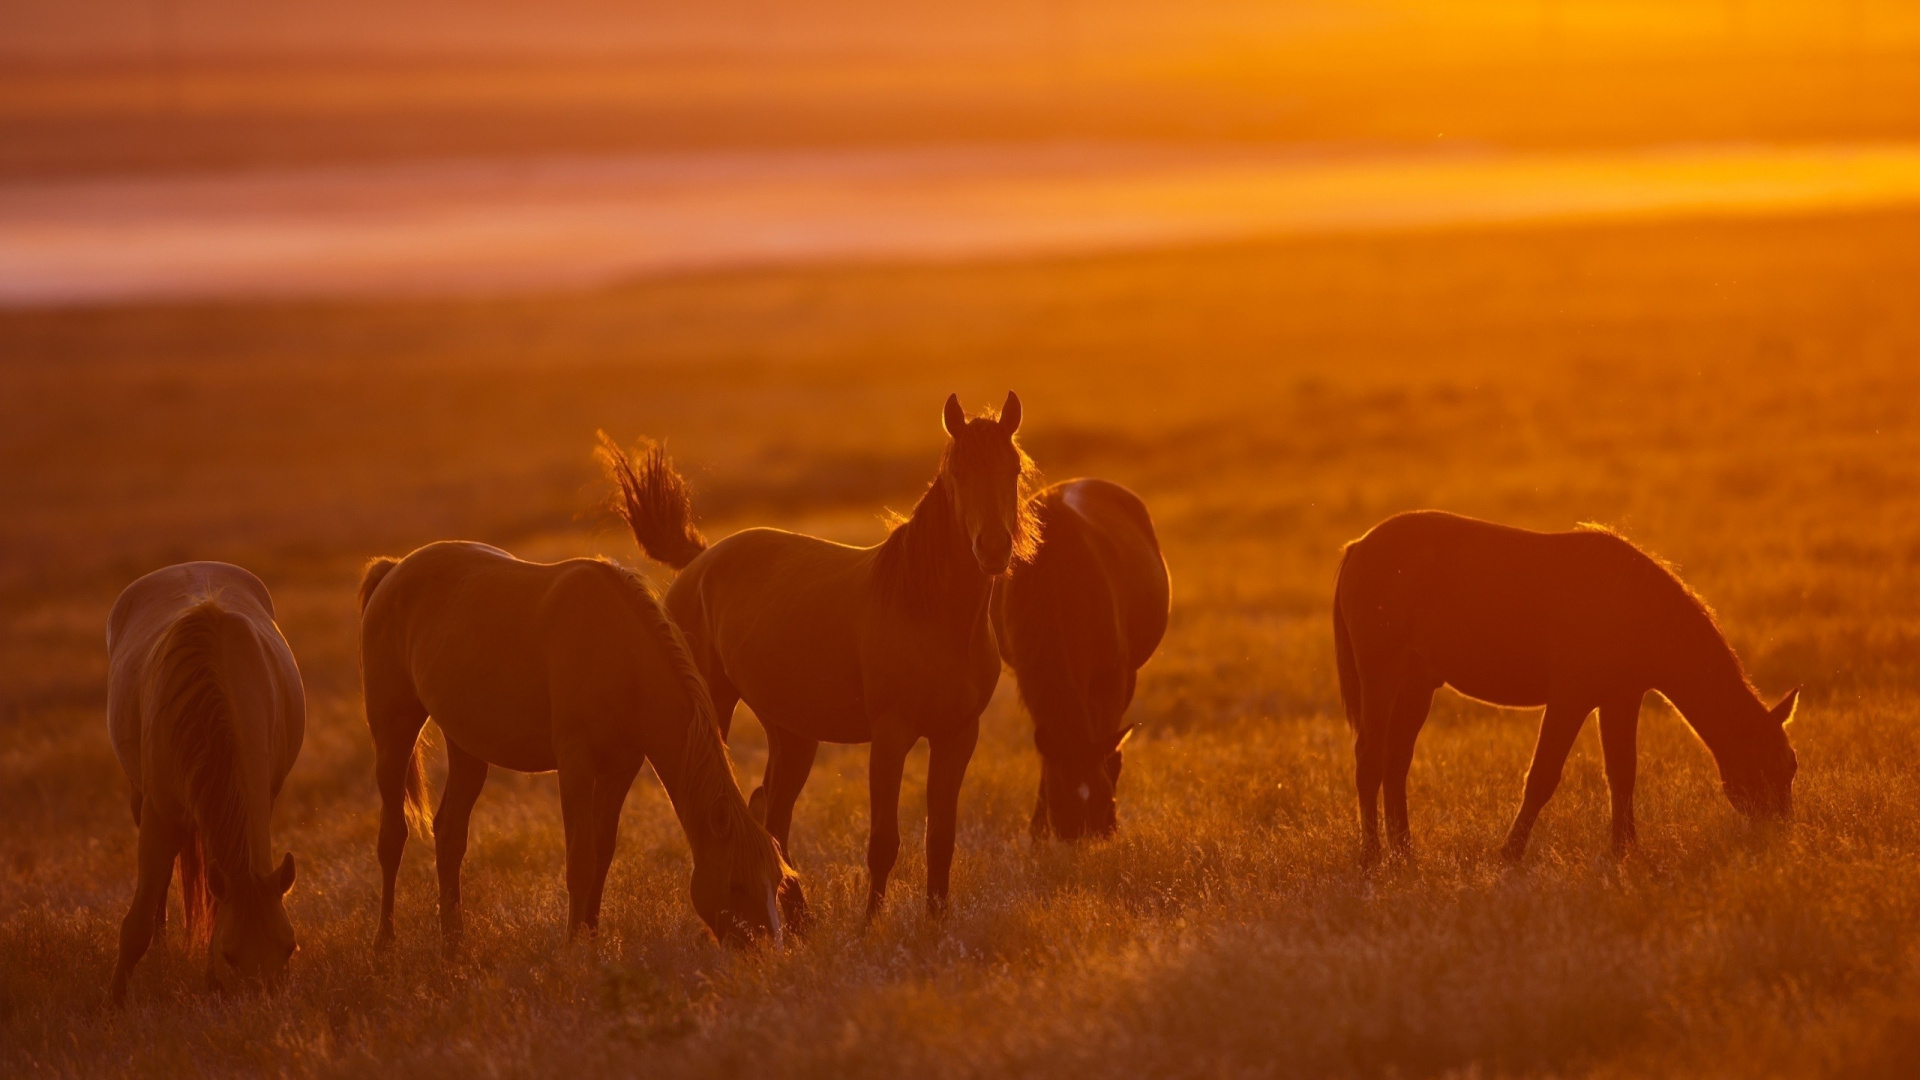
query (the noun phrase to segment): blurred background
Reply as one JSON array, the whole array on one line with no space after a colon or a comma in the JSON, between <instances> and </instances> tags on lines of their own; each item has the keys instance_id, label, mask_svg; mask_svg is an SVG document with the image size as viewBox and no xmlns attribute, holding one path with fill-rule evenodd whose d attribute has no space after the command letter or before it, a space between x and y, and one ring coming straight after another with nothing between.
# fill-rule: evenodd
<instances>
[{"instance_id":1,"label":"blurred background","mask_svg":"<svg viewBox=\"0 0 1920 1080\"><path fill-rule=\"evenodd\" d=\"M0 23L0 302L275 293L480 293L597 284L637 274L854 258L918 259L1091 250L1248 236L1522 218L1911 200L1920 181L1911 141L1920 129L1920 8L1900 0L1359 2L947 2L556 2L258 4L235 0L12 0Z\"/></svg>"}]
</instances>

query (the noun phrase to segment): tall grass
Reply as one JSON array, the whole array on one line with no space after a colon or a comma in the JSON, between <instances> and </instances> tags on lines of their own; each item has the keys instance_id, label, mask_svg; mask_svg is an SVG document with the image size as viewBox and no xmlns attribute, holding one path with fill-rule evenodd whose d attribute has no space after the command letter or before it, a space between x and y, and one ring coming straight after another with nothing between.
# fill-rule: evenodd
<instances>
[{"instance_id":1,"label":"tall grass","mask_svg":"<svg viewBox=\"0 0 1920 1080\"><path fill-rule=\"evenodd\" d=\"M211 308L0 316L0 1073L565 1074L1775 1075L1912 1076L1920 1055L1920 389L1919 218L1886 217L1450 234L1244 247L1035 265L719 277L501 304ZM964 790L953 911L937 924L922 916L918 838L909 836L888 912L864 931L865 751L827 748L799 805L793 853L820 919L810 939L770 953L726 953L704 942L685 893L691 863L662 793L646 779L629 804L597 945L566 947L558 804L551 778L495 773L477 811L467 878L469 956L440 961L430 849L414 842L402 873L399 947L374 959L376 797L357 690L352 581L360 560L451 535L494 541L531 557L634 552L593 516L592 431L665 436L693 472L709 535L770 520L857 541L878 536L878 506L906 504L933 466L943 394L985 401L1013 385L1027 402L1027 443L1053 478L1096 472L1140 489L1158 517L1175 581L1175 622L1140 685L1115 841L1031 849L1024 828L1038 776L1024 721L1004 682ZM1330 664L1328 599L1338 545L1389 512L1427 504L1543 528L1600 519L1663 554L1713 603L1765 694L1804 684L1795 822L1780 830L1749 829L1724 803L1710 759L1675 715L1654 705L1642 726L1641 857L1608 859L1605 790L1595 733L1585 732L1523 868L1503 869L1493 853L1518 798L1536 719L1441 697L1416 757L1411 796L1418 861L1365 876L1357 868L1350 757ZM274 997L211 1000L175 931L137 970L126 1015L99 1008L132 878L134 834L101 720L104 612L122 583L156 564L187 557L232 557L266 577L309 682L309 741L277 808L276 844L296 851L302 875L289 904L302 944L290 986ZM744 782L765 757L754 722L735 725ZM910 765L903 814L921 816L924 751Z\"/></svg>"}]
</instances>

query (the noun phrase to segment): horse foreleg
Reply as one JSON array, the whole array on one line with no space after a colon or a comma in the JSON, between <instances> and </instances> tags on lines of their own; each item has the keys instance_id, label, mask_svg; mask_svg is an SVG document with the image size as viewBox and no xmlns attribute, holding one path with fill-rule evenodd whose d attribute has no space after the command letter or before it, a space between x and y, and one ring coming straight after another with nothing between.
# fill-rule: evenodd
<instances>
[{"instance_id":1,"label":"horse foreleg","mask_svg":"<svg viewBox=\"0 0 1920 1080\"><path fill-rule=\"evenodd\" d=\"M870 832L868 858L870 885L866 917L869 922L877 916L882 907L888 878L896 862L899 847L898 806L904 762L916 739L912 734L877 731L870 749Z\"/></svg>"},{"instance_id":2,"label":"horse foreleg","mask_svg":"<svg viewBox=\"0 0 1920 1080\"><path fill-rule=\"evenodd\" d=\"M590 916L588 910L594 870L598 863L596 843L595 804L596 770L589 754L582 761L580 757L561 758L558 770L564 834L566 873L569 902L568 939L573 941L583 928L590 934L597 929L597 917Z\"/></svg>"},{"instance_id":3,"label":"horse foreleg","mask_svg":"<svg viewBox=\"0 0 1920 1080\"><path fill-rule=\"evenodd\" d=\"M930 914L943 914L947 904L956 833L959 795L967 768L977 743L979 725L976 717L955 731L930 742L927 802L926 849L927 867L927 902Z\"/></svg>"},{"instance_id":4,"label":"horse foreleg","mask_svg":"<svg viewBox=\"0 0 1920 1080\"><path fill-rule=\"evenodd\" d=\"M109 1001L116 1008L124 1005L130 973L149 947L164 908L175 861L187 839L187 829L169 815L147 805L139 831L137 884L133 901L122 925L118 960L109 985Z\"/></svg>"},{"instance_id":5,"label":"horse foreleg","mask_svg":"<svg viewBox=\"0 0 1920 1080\"><path fill-rule=\"evenodd\" d=\"M588 924L596 929L606 882L615 850L621 814L625 799L639 770L638 762L630 766L623 763L604 765L596 781L594 797L595 860L586 911Z\"/></svg>"},{"instance_id":6,"label":"horse foreleg","mask_svg":"<svg viewBox=\"0 0 1920 1080\"><path fill-rule=\"evenodd\" d=\"M1637 763L1637 724L1642 695L1601 706L1599 722L1606 776L1609 783L1612 807L1612 847L1615 856L1625 856L1638 844L1633 809L1633 800Z\"/></svg>"},{"instance_id":7,"label":"horse foreleg","mask_svg":"<svg viewBox=\"0 0 1920 1080\"><path fill-rule=\"evenodd\" d=\"M819 742L769 725L767 732L769 747L769 758L765 776L765 816L763 824L769 833L780 845L784 854L790 852L789 839L794 809L800 793L809 776L817 755Z\"/></svg>"},{"instance_id":8,"label":"horse foreleg","mask_svg":"<svg viewBox=\"0 0 1920 1080\"><path fill-rule=\"evenodd\" d=\"M457 950L464 935L460 883L462 865L467 848L471 815L489 773L489 764L448 740L448 769L446 789L433 821L444 951L450 958Z\"/></svg>"},{"instance_id":9,"label":"horse foreleg","mask_svg":"<svg viewBox=\"0 0 1920 1080\"><path fill-rule=\"evenodd\" d=\"M1556 789L1561 777L1566 759L1591 706L1550 703L1544 715L1532 761L1528 772L1522 805L1512 825L1502 850L1503 857L1510 861L1518 861L1524 854L1531 831L1541 811Z\"/></svg>"}]
</instances>

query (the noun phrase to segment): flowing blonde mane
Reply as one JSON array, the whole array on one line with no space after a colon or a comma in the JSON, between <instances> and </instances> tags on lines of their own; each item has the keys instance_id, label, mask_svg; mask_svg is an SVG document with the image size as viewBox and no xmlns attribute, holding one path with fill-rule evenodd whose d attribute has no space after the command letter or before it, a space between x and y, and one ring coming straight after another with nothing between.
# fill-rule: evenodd
<instances>
[{"instance_id":1,"label":"flowing blonde mane","mask_svg":"<svg viewBox=\"0 0 1920 1080\"><path fill-rule=\"evenodd\" d=\"M142 697L156 722L171 722L167 741L183 774L195 828L188 855L182 859L183 897L190 937L201 939L210 929L212 903L203 872L208 859L225 874L253 873L247 846L248 815L238 779L238 746L230 702L218 676L220 622L232 615L215 596L207 596L184 613L155 641L146 666Z\"/></svg>"}]
</instances>

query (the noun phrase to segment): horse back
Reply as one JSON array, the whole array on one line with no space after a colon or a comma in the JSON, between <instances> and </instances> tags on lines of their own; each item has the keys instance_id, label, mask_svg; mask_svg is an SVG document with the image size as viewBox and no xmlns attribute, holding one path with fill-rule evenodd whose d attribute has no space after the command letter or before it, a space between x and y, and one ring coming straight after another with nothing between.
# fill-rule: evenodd
<instances>
[{"instance_id":1,"label":"horse back","mask_svg":"<svg viewBox=\"0 0 1920 1080\"><path fill-rule=\"evenodd\" d=\"M1057 485L1059 512L1047 516L1058 524L1075 523L1084 541L1073 550L1092 561L1116 611L1128 666L1138 670L1151 656L1164 636L1170 613L1170 579L1148 510L1135 494L1120 485L1097 479L1079 479Z\"/></svg>"},{"instance_id":2,"label":"horse back","mask_svg":"<svg viewBox=\"0 0 1920 1080\"><path fill-rule=\"evenodd\" d=\"M1036 497L1041 531L1037 554L997 586L993 606L996 635L1003 658L1018 674L1021 693L1038 724L1068 723L1080 715L1117 722L1129 700L1132 674L1152 655L1166 629L1169 591L1165 567L1144 506L1125 488L1100 480L1072 480L1048 489Z\"/></svg>"},{"instance_id":3,"label":"horse back","mask_svg":"<svg viewBox=\"0 0 1920 1080\"><path fill-rule=\"evenodd\" d=\"M118 598L108 620L109 671L108 726L118 759L136 791L149 787L151 771L167 764L154 758L154 725L167 719L158 713L163 703L154 699L156 684L181 678L183 673L161 670L163 665L187 662L209 665L213 671L184 674L213 681L231 706L237 743L266 762L270 787L276 792L298 753L304 736L305 697L296 660L273 618L272 600L262 581L241 567L219 562L195 562L163 568L134 581ZM207 638L194 656L183 655L178 647L186 620L204 620Z\"/></svg>"},{"instance_id":4,"label":"horse back","mask_svg":"<svg viewBox=\"0 0 1920 1080\"><path fill-rule=\"evenodd\" d=\"M1335 600L1363 669L1383 663L1411 662L1425 678L1499 705L1538 706L1559 686L1597 693L1648 682L1650 657L1670 591L1680 588L1665 569L1620 537L1596 528L1544 534L1435 511L1418 511L1390 517L1345 549Z\"/></svg>"}]
</instances>

